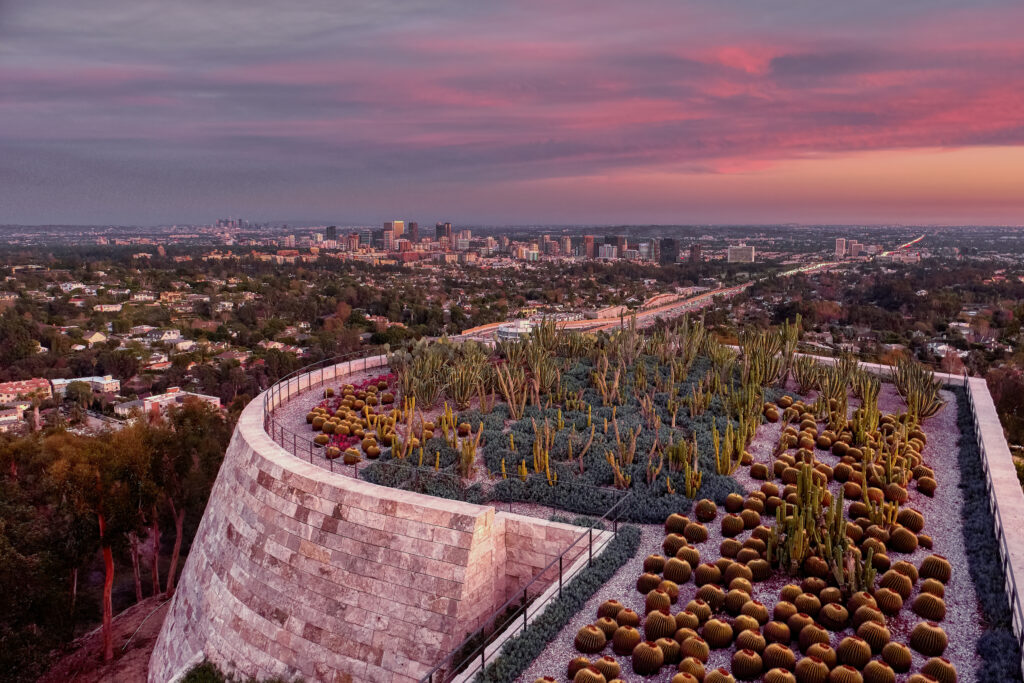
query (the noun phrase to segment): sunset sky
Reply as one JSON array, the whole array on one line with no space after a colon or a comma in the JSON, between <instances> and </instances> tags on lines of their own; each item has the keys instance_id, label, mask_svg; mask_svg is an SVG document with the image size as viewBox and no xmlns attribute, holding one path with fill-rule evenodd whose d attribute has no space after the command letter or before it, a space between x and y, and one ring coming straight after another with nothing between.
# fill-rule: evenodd
<instances>
[{"instance_id":1,"label":"sunset sky","mask_svg":"<svg viewBox=\"0 0 1024 683\"><path fill-rule=\"evenodd\" d=\"M0 223L202 223L219 217L359 223L401 218L469 224L548 223L1024 223L1024 2L964 2L943 0L759 2L749 0L533 1L343 1L139 0L0 0Z\"/></svg>"}]
</instances>

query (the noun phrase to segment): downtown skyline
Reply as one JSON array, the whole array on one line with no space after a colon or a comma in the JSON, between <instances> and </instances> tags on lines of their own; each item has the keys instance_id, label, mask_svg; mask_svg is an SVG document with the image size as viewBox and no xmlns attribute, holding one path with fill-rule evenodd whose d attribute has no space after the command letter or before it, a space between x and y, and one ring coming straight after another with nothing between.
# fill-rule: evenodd
<instances>
[{"instance_id":1,"label":"downtown skyline","mask_svg":"<svg viewBox=\"0 0 1024 683\"><path fill-rule=\"evenodd\" d=\"M826 223L1021 224L1024 211L1024 46L1017 35L1024 8L1013 2L983 2L967 8L953 2L782 3L757 16L748 3L504 3L494 7L462 2L333 4L247 3L92 3L88 8L63 0L40 5L18 2L0 7L0 108L0 223L157 224L208 221L227 214L267 219L376 223L383 216L457 216L467 223Z\"/></svg>"}]
</instances>

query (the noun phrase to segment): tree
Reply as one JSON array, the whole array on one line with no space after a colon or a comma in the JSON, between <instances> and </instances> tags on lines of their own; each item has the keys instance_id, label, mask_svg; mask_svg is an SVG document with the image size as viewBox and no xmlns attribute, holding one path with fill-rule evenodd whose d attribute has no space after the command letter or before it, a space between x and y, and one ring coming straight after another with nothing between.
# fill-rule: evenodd
<instances>
[{"instance_id":1,"label":"tree","mask_svg":"<svg viewBox=\"0 0 1024 683\"><path fill-rule=\"evenodd\" d=\"M64 396L64 400L81 406L84 410L88 408L92 401L93 396L91 387L88 383L81 381L73 381L67 385Z\"/></svg>"},{"instance_id":2,"label":"tree","mask_svg":"<svg viewBox=\"0 0 1024 683\"><path fill-rule=\"evenodd\" d=\"M192 399L186 401L181 407L172 409L167 418L153 425L149 441L150 455L150 471L155 485L168 509L175 531L175 540L166 579L165 595L170 598L174 592L177 567L184 538L184 525L187 513L201 514L231 434L231 428L219 410L199 400Z\"/></svg>"},{"instance_id":3,"label":"tree","mask_svg":"<svg viewBox=\"0 0 1024 683\"><path fill-rule=\"evenodd\" d=\"M103 661L113 660L112 621L112 591L115 567L113 557L114 548L122 544L127 534L139 527L137 491L146 474L146 468L138 450L125 447L130 445L119 431L106 437L86 438L63 433L49 437L43 446L56 454L48 472L61 490L63 496L77 513L94 516L104 565L104 582L102 604Z\"/></svg>"}]
</instances>

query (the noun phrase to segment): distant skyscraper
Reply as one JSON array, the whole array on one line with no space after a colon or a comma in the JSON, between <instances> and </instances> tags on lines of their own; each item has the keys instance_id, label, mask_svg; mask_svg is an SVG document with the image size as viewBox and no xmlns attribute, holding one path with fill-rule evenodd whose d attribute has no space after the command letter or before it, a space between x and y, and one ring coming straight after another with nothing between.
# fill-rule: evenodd
<instances>
[{"instance_id":1,"label":"distant skyscraper","mask_svg":"<svg viewBox=\"0 0 1024 683\"><path fill-rule=\"evenodd\" d=\"M393 232L395 240L401 237L404 235L404 221L400 220L396 220L391 222L391 228Z\"/></svg>"},{"instance_id":2,"label":"distant skyscraper","mask_svg":"<svg viewBox=\"0 0 1024 683\"><path fill-rule=\"evenodd\" d=\"M450 246L452 243L452 224L449 222L437 222L435 228L435 239L439 241L445 238Z\"/></svg>"},{"instance_id":3,"label":"distant skyscraper","mask_svg":"<svg viewBox=\"0 0 1024 683\"><path fill-rule=\"evenodd\" d=\"M408 239L413 243L419 243L419 229L418 222L414 221L410 221L408 224Z\"/></svg>"},{"instance_id":4,"label":"distant skyscraper","mask_svg":"<svg viewBox=\"0 0 1024 683\"><path fill-rule=\"evenodd\" d=\"M596 257L595 239L595 235L584 235L584 246L585 256L592 259Z\"/></svg>"},{"instance_id":5,"label":"distant skyscraper","mask_svg":"<svg viewBox=\"0 0 1024 683\"><path fill-rule=\"evenodd\" d=\"M359 233L352 232L348 236L348 251L358 251L359 246L360 242L360 237Z\"/></svg>"},{"instance_id":6,"label":"distant skyscraper","mask_svg":"<svg viewBox=\"0 0 1024 683\"><path fill-rule=\"evenodd\" d=\"M618 255L616 246L611 244L602 244L599 249L598 253L598 257L602 259L615 259Z\"/></svg>"},{"instance_id":7,"label":"distant skyscraper","mask_svg":"<svg viewBox=\"0 0 1024 683\"><path fill-rule=\"evenodd\" d=\"M391 251L394 249L394 245L395 235L394 230L384 230L382 237L382 246L385 251Z\"/></svg>"},{"instance_id":8,"label":"distant skyscraper","mask_svg":"<svg viewBox=\"0 0 1024 683\"><path fill-rule=\"evenodd\" d=\"M680 249L678 240L673 238L664 238L660 240L660 252L659 263L662 265L670 265L678 262L679 258Z\"/></svg>"},{"instance_id":9,"label":"distant skyscraper","mask_svg":"<svg viewBox=\"0 0 1024 683\"><path fill-rule=\"evenodd\" d=\"M753 263L755 259L755 250L754 246L739 245L727 247L727 261L731 263Z\"/></svg>"},{"instance_id":10,"label":"distant skyscraper","mask_svg":"<svg viewBox=\"0 0 1024 683\"><path fill-rule=\"evenodd\" d=\"M569 236L562 236L561 239L561 250L564 255L572 255L572 238Z\"/></svg>"},{"instance_id":11,"label":"distant skyscraper","mask_svg":"<svg viewBox=\"0 0 1024 683\"><path fill-rule=\"evenodd\" d=\"M847 243L845 238L837 238L835 241L835 257L838 259L842 259L846 255Z\"/></svg>"},{"instance_id":12,"label":"distant skyscraper","mask_svg":"<svg viewBox=\"0 0 1024 683\"><path fill-rule=\"evenodd\" d=\"M617 248L617 252L620 257L623 257L624 253L628 248L627 236L620 235L615 237L615 243Z\"/></svg>"},{"instance_id":13,"label":"distant skyscraper","mask_svg":"<svg viewBox=\"0 0 1024 683\"><path fill-rule=\"evenodd\" d=\"M325 230L325 239L329 241L337 241L337 227L332 225L333 226L327 226Z\"/></svg>"},{"instance_id":14,"label":"distant skyscraper","mask_svg":"<svg viewBox=\"0 0 1024 683\"><path fill-rule=\"evenodd\" d=\"M694 244L690 246L689 253L689 261L692 263L699 263L703 261L702 248L700 244Z\"/></svg>"}]
</instances>

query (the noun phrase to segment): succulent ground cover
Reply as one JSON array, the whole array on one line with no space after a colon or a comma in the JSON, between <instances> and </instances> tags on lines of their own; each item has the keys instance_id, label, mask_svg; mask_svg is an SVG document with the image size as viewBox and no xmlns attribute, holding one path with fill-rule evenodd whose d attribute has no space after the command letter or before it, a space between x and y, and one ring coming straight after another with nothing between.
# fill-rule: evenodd
<instances>
[{"instance_id":1,"label":"succulent ground cover","mask_svg":"<svg viewBox=\"0 0 1024 683\"><path fill-rule=\"evenodd\" d=\"M965 526L961 517L980 491L961 468L979 468L963 450L954 402L923 367L902 362L885 384L846 357L829 366L793 356L795 327L743 334L738 352L714 341L697 322L645 336L630 326L609 335L560 334L542 325L529 339L500 346L495 352L473 345L426 344L392 359L395 404L356 407L360 390L342 386L341 421L361 431L362 459L369 438L381 450L360 476L377 483L477 502L513 500L578 514L600 515L628 492L622 517L644 524L642 559L626 564L570 622L520 680L660 680L846 682L988 680L986 669L1009 681L1020 658L1007 641L1000 583L969 561L971 544L990 544L979 555L992 558L991 519ZM967 526L978 534L965 540Z\"/></svg>"}]
</instances>

